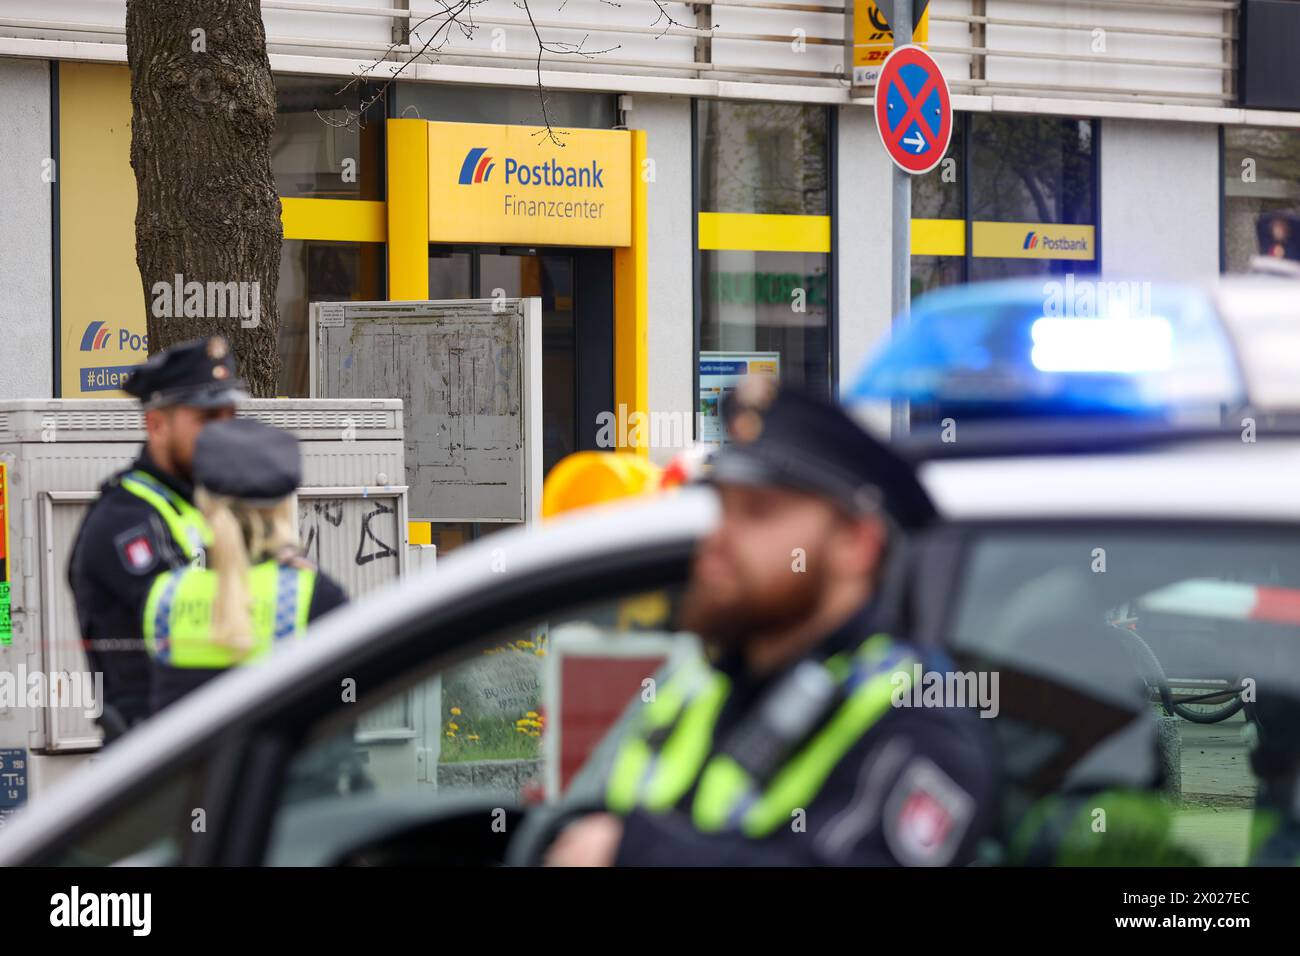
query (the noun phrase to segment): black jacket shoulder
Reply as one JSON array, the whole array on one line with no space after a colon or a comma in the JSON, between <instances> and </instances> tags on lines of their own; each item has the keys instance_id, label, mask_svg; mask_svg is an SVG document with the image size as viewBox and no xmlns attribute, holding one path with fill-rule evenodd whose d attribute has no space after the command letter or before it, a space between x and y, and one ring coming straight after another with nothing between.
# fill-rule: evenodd
<instances>
[{"instance_id":1,"label":"black jacket shoulder","mask_svg":"<svg viewBox=\"0 0 1300 956\"><path fill-rule=\"evenodd\" d=\"M348 598L344 590L333 578L318 570L309 607L308 620L313 621L325 614L347 603Z\"/></svg>"},{"instance_id":2,"label":"black jacket shoulder","mask_svg":"<svg viewBox=\"0 0 1300 956\"><path fill-rule=\"evenodd\" d=\"M101 497L90 506L79 529L69 561L68 580L74 591L89 577L110 582L147 575L188 562L174 543L164 522L151 505L111 481L103 485Z\"/></svg>"}]
</instances>

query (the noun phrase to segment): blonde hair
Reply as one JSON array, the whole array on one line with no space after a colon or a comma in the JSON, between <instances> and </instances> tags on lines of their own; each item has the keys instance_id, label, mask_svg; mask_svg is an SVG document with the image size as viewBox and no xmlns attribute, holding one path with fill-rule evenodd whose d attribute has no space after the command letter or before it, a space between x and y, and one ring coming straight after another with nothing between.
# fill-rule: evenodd
<instances>
[{"instance_id":1,"label":"blonde hair","mask_svg":"<svg viewBox=\"0 0 1300 956\"><path fill-rule=\"evenodd\" d=\"M298 539L294 527L296 497L291 495L270 506L256 506L237 499L215 495L200 487L195 490L195 504L203 515L212 533L212 543L207 552L207 567L215 573L217 580L211 636L215 642L240 651L248 651L252 645L252 602L248 587L248 573L251 566L269 559L280 559L289 551L294 557L300 553Z\"/></svg>"}]
</instances>

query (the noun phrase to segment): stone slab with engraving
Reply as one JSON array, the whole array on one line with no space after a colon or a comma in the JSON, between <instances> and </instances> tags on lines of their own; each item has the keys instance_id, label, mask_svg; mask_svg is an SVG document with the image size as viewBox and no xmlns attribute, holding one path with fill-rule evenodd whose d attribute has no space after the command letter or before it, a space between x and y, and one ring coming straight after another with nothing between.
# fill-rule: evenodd
<instances>
[{"instance_id":1,"label":"stone slab with engraving","mask_svg":"<svg viewBox=\"0 0 1300 956\"><path fill-rule=\"evenodd\" d=\"M453 706L461 708L468 724L476 717L503 717L514 721L541 703L543 658L527 652L504 650L497 653L479 657L457 667L445 675L443 687L444 709Z\"/></svg>"}]
</instances>

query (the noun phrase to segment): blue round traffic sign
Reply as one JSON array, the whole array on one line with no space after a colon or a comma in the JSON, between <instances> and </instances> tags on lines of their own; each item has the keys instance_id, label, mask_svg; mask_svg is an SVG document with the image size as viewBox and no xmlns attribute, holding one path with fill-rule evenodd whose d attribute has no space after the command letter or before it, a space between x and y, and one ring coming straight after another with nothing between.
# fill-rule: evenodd
<instances>
[{"instance_id":1,"label":"blue round traffic sign","mask_svg":"<svg viewBox=\"0 0 1300 956\"><path fill-rule=\"evenodd\" d=\"M909 174L921 174L932 170L944 156L951 138L953 122L950 94L945 80L936 62L924 49L915 45L905 45L894 50L884 62L876 85L875 110L878 131L884 146L894 163Z\"/></svg>"}]
</instances>

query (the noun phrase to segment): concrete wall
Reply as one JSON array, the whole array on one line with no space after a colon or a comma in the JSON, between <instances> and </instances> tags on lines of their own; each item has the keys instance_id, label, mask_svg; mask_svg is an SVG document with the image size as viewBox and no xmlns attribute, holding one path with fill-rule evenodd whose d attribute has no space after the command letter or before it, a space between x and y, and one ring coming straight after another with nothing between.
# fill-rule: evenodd
<instances>
[{"instance_id":1,"label":"concrete wall","mask_svg":"<svg viewBox=\"0 0 1300 956\"><path fill-rule=\"evenodd\" d=\"M44 161L51 156L51 119L49 66L45 61L0 59L0 129L4 130L5 143L0 149L0 399L52 397L54 377L53 360L51 229L51 184L43 180Z\"/></svg>"},{"instance_id":2,"label":"concrete wall","mask_svg":"<svg viewBox=\"0 0 1300 956\"><path fill-rule=\"evenodd\" d=\"M692 197L691 106L689 98L635 94L627 119L628 127L646 130L647 158L654 161L654 178L648 185L648 324L649 412L680 414L683 422L691 422L696 403L693 393L693 331L694 327ZM673 456L675 448L650 448L651 459L662 464ZM684 434L688 442L692 434L688 426Z\"/></svg>"},{"instance_id":3,"label":"concrete wall","mask_svg":"<svg viewBox=\"0 0 1300 956\"><path fill-rule=\"evenodd\" d=\"M1113 275L1139 275L1145 278L1206 278L1218 275L1220 234L1219 199L1221 177L1218 128L1214 125L1148 122L1106 119L1101 122L1100 153L1100 204L1102 272Z\"/></svg>"},{"instance_id":4,"label":"concrete wall","mask_svg":"<svg viewBox=\"0 0 1300 956\"><path fill-rule=\"evenodd\" d=\"M1196 65L1223 60L1223 44L1212 34L1224 30L1225 4L1184 5L1131 3L1094 8L1077 0L989 0L974 8L970 0L931 0L932 18L985 13L996 20L1019 21L1020 25L990 24L985 37L990 49L1070 55L1072 59L995 56L988 61L988 76L998 94L1035 95L1033 85L1093 88L1112 94L1141 90L1222 94L1222 74ZM617 3L604 0L568 0L546 9L541 34L548 44L568 43L591 56L555 57L547 72L605 74L641 71L646 62L662 64L661 72L691 70L695 63L695 37L662 29L672 22L692 24L694 14L682 3L672 0L661 8L649 3ZM765 69L831 72L842 64L843 51L837 44L799 43L794 39L844 36L843 5L825 4L791 10L758 9L725 5L710 7L708 21L719 33L760 35L767 41L713 38L710 61L724 71L738 66L767 84L781 81ZM537 39L512 0L476 0L474 11L478 18L499 18L510 26L480 24L467 35L453 27L454 42L440 52L438 64L418 62L405 72L408 77L456 76L464 84L494 83L485 73L500 70L525 89L533 87ZM265 9L264 16L268 37L365 42L375 51L389 44L392 19L382 16L332 15L311 10ZM5 0L0 6L8 16L67 24L92 23L122 26L125 4L93 0ZM939 63L950 80L970 77L971 30L963 20L932 20L930 42L939 52ZM293 68L310 73L349 75L370 59L370 51L336 51L301 45ZM470 52L508 54L467 70L457 64L458 55ZM319 0L309 6L393 7L384 0ZM757 83L740 82L735 89L768 100ZM620 77L603 88L620 92L634 88ZM1024 23L1077 23L1076 29L1028 26ZM1133 59L1194 64L1189 66L1139 65ZM72 28L44 32L47 36L77 36ZM442 19L426 26L425 35L445 26ZM1146 33L1123 33L1114 27L1142 28ZM797 96L800 87L788 84L782 93ZM356 64L332 58L343 55L356 56ZM287 56L276 67L289 67Z\"/></svg>"},{"instance_id":5,"label":"concrete wall","mask_svg":"<svg viewBox=\"0 0 1300 956\"><path fill-rule=\"evenodd\" d=\"M891 287L890 272L892 204L891 193L891 164L880 142L871 108L864 106L838 107L837 220L833 225L833 243L838 252L838 376L842 387L849 383L873 345L889 331L891 319Z\"/></svg>"}]
</instances>

